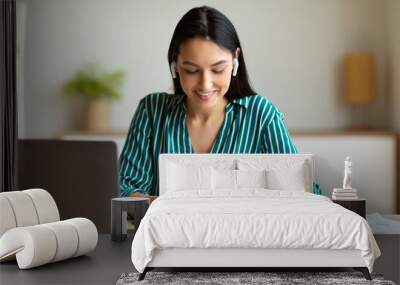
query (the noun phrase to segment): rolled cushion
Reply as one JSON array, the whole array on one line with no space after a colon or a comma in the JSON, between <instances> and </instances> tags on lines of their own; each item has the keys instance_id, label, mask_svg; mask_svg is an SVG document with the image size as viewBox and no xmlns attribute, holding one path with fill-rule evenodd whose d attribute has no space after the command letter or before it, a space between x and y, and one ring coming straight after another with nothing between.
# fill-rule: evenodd
<instances>
[{"instance_id":1,"label":"rolled cushion","mask_svg":"<svg viewBox=\"0 0 400 285\"><path fill-rule=\"evenodd\" d=\"M69 258L75 255L78 248L79 239L78 234L74 227L71 224L64 221L51 223L45 224L43 226L48 228L53 231L57 241L57 246L55 255L51 262L55 262Z\"/></svg>"},{"instance_id":2,"label":"rolled cushion","mask_svg":"<svg viewBox=\"0 0 400 285\"><path fill-rule=\"evenodd\" d=\"M35 225L39 223L38 216L33 202L29 195L21 191L12 191L10 192L4 192L0 193L1 196L6 198L9 202L14 214L17 227L22 227Z\"/></svg>"},{"instance_id":3,"label":"rolled cushion","mask_svg":"<svg viewBox=\"0 0 400 285\"><path fill-rule=\"evenodd\" d=\"M7 198L6 198L1 195L0 196L0 237L8 230L16 227L16 220L10 203Z\"/></svg>"},{"instance_id":4,"label":"rolled cushion","mask_svg":"<svg viewBox=\"0 0 400 285\"><path fill-rule=\"evenodd\" d=\"M82 255L94 250L97 244L98 240L98 233L95 224L91 221L85 218L74 218L63 221L72 225L73 225L78 234L79 240L77 249L74 255L74 257Z\"/></svg>"},{"instance_id":5,"label":"rolled cushion","mask_svg":"<svg viewBox=\"0 0 400 285\"><path fill-rule=\"evenodd\" d=\"M38 218L39 224L41 224L59 221L60 217L58 209L56 204L53 198L50 193L42 189L36 188L38 189L28 189L21 192L28 194L32 200L35 207Z\"/></svg>"},{"instance_id":6,"label":"rolled cushion","mask_svg":"<svg viewBox=\"0 0 400 285\"><path fill-rule=\"evenodd\" d=\"M0 193L0 237L8 230L15 227L31 226L33 225L59 221L60 217L57 206L52 196L45 190L37 188L35 189L30 189L22 191L18 191L4 192Z\"/></svg>"},{"instance_id":7,"label":"rolled cushion","mask_svg":"<svg viewBox=\"0 0 400 285\"><path fill-rule=\"evenodd\" d=\"M74 219L26 227L18 227L7 231L0 239L0 261L8 260L16 256L17 262L20 269L26 269L42 265L47 263L54 262L85 254L95 249L98 239L98 233L96 227L90 220L83 218L74 218Z\"/></svg>"},{"instance_id":8,"label":"rolled cushion","mask_svg":"<svg viewBox=\"0 0 400 285\"><path fill-rule=\"evenodd\" d=\"M5 233L0 239L0 261L12 259L15 254L16 256L17 262L20 269L26 269L42 265L51 262L56 253L57 245L57 241L55 236L51 229L40 225L14 228Z\"/></svg>"}]
</instances>

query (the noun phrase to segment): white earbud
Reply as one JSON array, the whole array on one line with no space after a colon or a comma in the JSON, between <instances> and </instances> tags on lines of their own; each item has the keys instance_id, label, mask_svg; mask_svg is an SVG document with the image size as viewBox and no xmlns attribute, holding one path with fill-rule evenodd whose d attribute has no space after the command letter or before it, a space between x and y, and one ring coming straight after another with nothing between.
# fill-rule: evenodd
<instances>
[{"instance_id":1,"label":"white earbud","mask_svg":"<svg viewBox=\"0 0 400 285\"><path fill-rule=\"evenodd\" d=\"M172 75L172 78L175 79L177 78L176 73L176 62L174 61L172 61L170 67L170 71Z\"/></svg>"},{"instance_id":2,"label":"white earbud","mask_svg":"<svg viewBox=\"0 0 400 285\"><path fill-rule=\"evenodd\" d=\"M233 69L232 76L236 76L237 74L238 69L239 65L239 62L237 58L235 57L233 60Z\"/></svg>"}]
</instances>

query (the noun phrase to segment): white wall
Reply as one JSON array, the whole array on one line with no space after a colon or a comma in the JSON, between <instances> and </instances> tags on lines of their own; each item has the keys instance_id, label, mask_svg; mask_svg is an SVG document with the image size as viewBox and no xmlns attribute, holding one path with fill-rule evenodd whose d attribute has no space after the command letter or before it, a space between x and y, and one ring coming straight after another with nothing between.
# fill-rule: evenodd
<instances>
[{"instance_id":1,"label":"white wall","mask_svg":"<svg viewBox=\"0 0 400 285\"><path fill-rule=\"evenodd\" d=\"M375 126L387 126L386 88L386 35L385 6L382 1L370 0L268 0L238 1L222 0L218 1L152 0L141 1L123 0L36 0L27 2L27 21L24 66L24 114L23 121L24 137L48 137L57 136L64 131L78 129L81 104L80 99L62 95L61 87L83 61L95 60L109 68L124 68L129 76L124 88L124 99L114 105L112 124L115 129L127 129L139 99L150 92L168 90L172 84L168 69L166 55L172 33L179 18L190 8L204 4L208 4L221 10L232 20L240 36L251 80L256 91L272 100L286 115L286 121L289 128L306 130L339 128L349 125L349 110L341 101L341 61L344 53L354 49L369 49L376 53L379 73L379 100L371 107L370 118Z\"/></svg>"},{"instance_id":2,"label":"white wall","mask_svg":"<svg viewBox=\"0 0 400 285\"><path fill-rule=\"evenodd\" d=\"M391 104L392 114L391 121L391 125L394 130L400 131L400 0L387 0L386 6L387 10L388 44L389 42L388 49L388 86Z\"/></svg>"}]
</instances>

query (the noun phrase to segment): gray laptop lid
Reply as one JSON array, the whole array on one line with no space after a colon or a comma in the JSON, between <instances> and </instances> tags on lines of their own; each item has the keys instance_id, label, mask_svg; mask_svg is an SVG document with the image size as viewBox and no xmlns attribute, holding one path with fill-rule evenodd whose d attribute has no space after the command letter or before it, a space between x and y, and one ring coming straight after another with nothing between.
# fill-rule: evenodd
<instances>
[{"instance_id":1,"label":"gray laptop lid","mask_svg":"<svg viewBox=\"0 0 400 285\"><path fill-rule=\"evenodd\" d=\"M22 190L30 188L42 188L48 191L55 199L62 219L78 217L85 217L94 222L99 232L104 233L110 233L110 202L112 198L119 196L118 163L116 146L114 142L98 141L80 141L58 140L25 139L18 142L18 188Z\"/></svg>"}]
</instances>

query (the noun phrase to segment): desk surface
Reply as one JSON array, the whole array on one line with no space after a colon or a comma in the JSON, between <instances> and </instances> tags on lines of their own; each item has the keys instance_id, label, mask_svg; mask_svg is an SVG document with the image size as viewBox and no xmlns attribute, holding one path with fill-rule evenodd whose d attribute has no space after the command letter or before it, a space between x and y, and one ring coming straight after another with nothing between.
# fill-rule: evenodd
<instances>
[{"instance_id":1,"label":"desk surface","mask_svg":"<svg viewBox=\"0 0 400 285\"><path fill-rule=\"evenodd\" d=\"M0 264L0 284L4 285L9 284L115 284L122 273L135 271L130 257L132 237L123 242L111 242L111 235L101 234L96 249L88 255L49 264L26 270L19 270L16 261L8 262Z\"/></svg>"}]
</instances>

